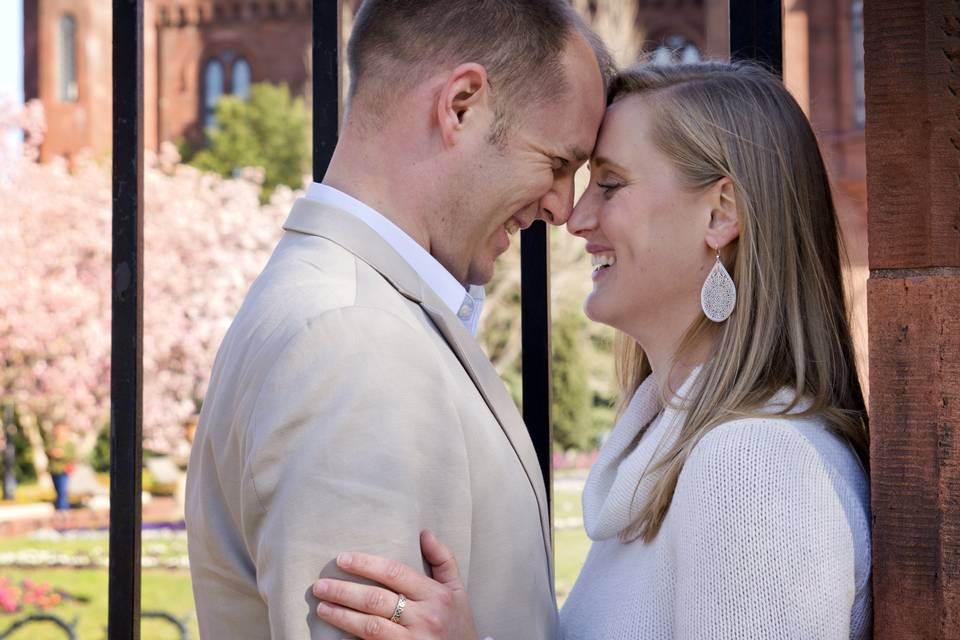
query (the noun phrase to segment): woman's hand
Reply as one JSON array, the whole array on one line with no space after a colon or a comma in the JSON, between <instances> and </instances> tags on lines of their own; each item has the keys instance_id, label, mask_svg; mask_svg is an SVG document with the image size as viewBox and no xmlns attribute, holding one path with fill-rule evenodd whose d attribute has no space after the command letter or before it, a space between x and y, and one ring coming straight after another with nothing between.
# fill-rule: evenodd
<instances>
[{"instance_id":1,"label":"woman's hand","mask_svg":"<svg viewBox=\"0 0 960 640\"><path fill-rule=\"evenodd\" d=\"M321 601L317 608L317 615L325 622L365 640L474 640L478 638L467 594L462 583L456 561L451 551L439 542L430 530L423 530L420 537L422 554L432 567L433 579L399 562L368 554L346 553L338 555L337 564L342 571L379 583L386 588L327 578L318 579L313 586L313 593Z\"/></svg>"}]
</instances>

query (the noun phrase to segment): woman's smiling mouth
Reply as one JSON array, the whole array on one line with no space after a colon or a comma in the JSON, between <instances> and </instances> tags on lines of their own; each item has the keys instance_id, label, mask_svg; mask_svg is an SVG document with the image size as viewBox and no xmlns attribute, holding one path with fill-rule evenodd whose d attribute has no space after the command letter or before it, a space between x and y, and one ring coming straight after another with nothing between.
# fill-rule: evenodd
<instances>
[{"instance_id":1,"label":"woman's smiling mouth","mask_svg":"<svg viewBox=\"0 0 960 640\"><path fill-rule=\"evenodd\" d=\"M593 268L593 276L597 275L598 273L611 267L616 264L616 256L613 254L591 254L591 264Z\"/></svg>"}]
</instances>

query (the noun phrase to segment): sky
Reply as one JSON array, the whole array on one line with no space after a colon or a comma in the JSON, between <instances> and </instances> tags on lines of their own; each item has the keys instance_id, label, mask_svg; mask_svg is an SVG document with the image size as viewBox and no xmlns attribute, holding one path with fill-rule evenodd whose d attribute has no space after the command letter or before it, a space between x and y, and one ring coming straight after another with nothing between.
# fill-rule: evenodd
<instances>
[{"instance_id":1,"label":"sky","mask_svg":"<svg viewBox=\"0 0 960 640\"><path fill-rule=\"evenodd\" d=\"M22 102L22 57L23 53L22 38L22 0L0 0L0 95L8 99L12 98L18 102Z\"/></svg>"},{"instance_id":2,"label":"sky","mask_svg":"<svg viewBox=\"0 0 960 640\"><path fill-rule=\"evenodd\" d=\"M22 103L23 99L22 60L23 53L22 36L22 0L0 0L0 101L12 100L17 103ZM10 137L6 142L14 145L20 137L20 132L11 132Z\"/></svg>"}]
</instances>

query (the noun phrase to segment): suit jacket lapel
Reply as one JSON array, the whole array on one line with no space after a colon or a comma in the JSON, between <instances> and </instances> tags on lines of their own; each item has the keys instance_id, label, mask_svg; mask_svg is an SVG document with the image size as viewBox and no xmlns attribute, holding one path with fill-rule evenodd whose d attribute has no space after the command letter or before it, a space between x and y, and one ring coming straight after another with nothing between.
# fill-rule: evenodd
<instances>
[{"instance_id":1,"label":"suit jacket lapel","mask_svg":"<svg viewBox=\"0 0 960 640\"><path fill-rule=\"evenodd\" d=\"M283 229L326 238L348 250L380 273L403 295L421 306L434 323L468 374L503 430L522 464L537 499L547 556L551 558L549 527L545 489L538 461L531 441L517 409L494 368L473 337L433 290L425 285L416 272L393 248L365 223L348 213L303 198L297 199Z\"/></svg>"},{"instance_id":2,"label":"suit jacket lapel","mask_svg":"<svg viewBox=\"0 0 960 640\"><path fill-rule=\"evenodd\" d=\"M301 197L295 203L283 227L283 229L326 238L346 249L379 272L404 296L419 303L422 299L422 290L427 288L412 267L384 239L365 223L351 214Z\"/></svg>"},{"instance_id":3,"label":"suit jacket lapel","mask_svg":"<svg viewBox=\"0 0 960 640\"><path fill-rule=\"evenodd\" d=\"M420 304L434 322L466 370L499 423L521 462L537 499L544 539L545 551L551 559L548 511L544 484L537 457L528 433L513 401L496 371L475 340L461 323L443 304L431 290L427 295L437 300Z\"/></svg>"}]
</instances>

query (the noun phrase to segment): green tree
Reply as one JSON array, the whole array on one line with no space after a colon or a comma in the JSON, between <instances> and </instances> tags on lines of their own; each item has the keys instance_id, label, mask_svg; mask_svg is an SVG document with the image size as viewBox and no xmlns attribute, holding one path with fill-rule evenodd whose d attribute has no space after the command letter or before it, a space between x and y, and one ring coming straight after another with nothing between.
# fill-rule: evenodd
<instances>
[{"instance_id":1,"label":"green tree","mask_svg":"<svg viewBox=\"0 0 960 640\"><path fill-rule=\"evenodd\" d=\"M283 184L295 188L301 188L304 174L309 170L310 150L310 119L302 98L292 97L287 86L259 83L252 86L248 102L236 96L224 96L218 104L216 111L216 125L207 130L208 147L195 155L191 162L194 166L229 177L242 167L261 167L265 171L261 200L266 202L276 186Z\"/></svg>"},{"instance_id":2,"label":"green tree","mask_svg":"<svg viewBox=\"0 0 960 640\"><path fill-rule=\"evenodd\" d=\"M111 436L109 423L99 433L94 447L90 455L90 464L94 471L99 472L109 472L110 468L110 458Z\"/></svg>"},{"instance_id":3,"label":"green tree","mask_svg":"<svg viewBox=\"0 0 960 640\"><path fill-rule=\"evenodd\" d=\"M29 442L19 425L12 439L15 447L15 476L18 483L31 482L37 480L37 475L33 463L33 453Z\"/></svg>"},{"instance_id":4,"label":"green tree","mask_svg":"<svg viewBox=\"0 0 960 640\"><path fill-rule=\"evenodd\" d=\"M587 320L578 311L570 311L559 317L553 326L552 337L552 394L553 437L555 447L565 450L569 449L584 450L597 446L598 429L592 415L593 394L588 384L588 368L584 352L584 342L588 340Z\"/></svg>"}]
</instances>

